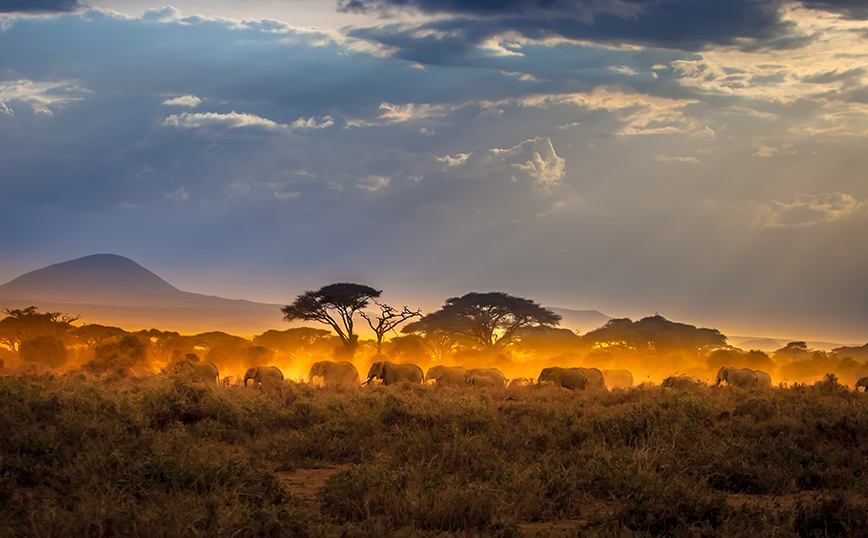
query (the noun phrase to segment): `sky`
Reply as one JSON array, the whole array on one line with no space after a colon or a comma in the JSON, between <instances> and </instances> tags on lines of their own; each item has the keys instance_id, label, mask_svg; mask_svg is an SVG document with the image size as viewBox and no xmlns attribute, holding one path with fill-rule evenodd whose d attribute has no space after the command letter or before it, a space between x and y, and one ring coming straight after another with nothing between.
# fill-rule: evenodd
<instances>
[{"instance_id":1,"label":"sky","mask_svg":"<svg viewBox=\"0 0 868 538\"><path fill-rule=\"evenodd\" d=\"M304 291L343 280L382 288L385 301L433 311L447 298L473 291L503 291L555 307L598 310L610 316L638 318L658 313L667 319L720 329L724 334L823 339L862 344L868 339L868 8L863 0L180 0L169 5L140 0L0 0L0 283L46 265L100 252L127 256L185 291L285 304Z\"/></svg>"}]
</instances>

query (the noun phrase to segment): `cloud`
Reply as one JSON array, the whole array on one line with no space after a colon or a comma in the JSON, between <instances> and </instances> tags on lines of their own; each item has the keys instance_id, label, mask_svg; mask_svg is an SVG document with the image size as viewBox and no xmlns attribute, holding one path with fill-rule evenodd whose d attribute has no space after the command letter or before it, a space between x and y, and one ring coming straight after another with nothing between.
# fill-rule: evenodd
<instances>
[{"instance_id":1,"label":"cloud","mask_svg":"<svg viewBox=\"0 0 868 538\"><path fill-rule=\"evenodd\" d=\"M163 23L180 20L183 18L181 11L172 6L166 6L160 9L154 8L146 10L141 17L143 21Z\"/></svg>"},{"instance_id":2,"label":"cloud","mask_svg":"<svg viewBox=\"0 0 868 538\"><path fill-rule=\"evenodd\" d=\"M825 193L817 195L796 193L794 202L790 204L772 201L767 205L767 213L757 221L756 225L760 227L777 228L807 228L823 223L850 219L858 215L865 215L868 204L864 201L860 201L848 194L838 192L834 193Z\"/></svg>"},{"instance_id":3,"label":"cloud","mask_svg":"<svg viewBox=\"0 0 868 538\"><path fill-rule=\"evenodd\" d=\"M451 156L438 157L439 161L445 163L450 173L460 176L475 177L490 177L506 174L513 183L528 182L534 185L545 186L557 185L563 180L565 172L565 159L558 156L554 149L550 137L538 137L533 139L528 139L513 147L504 149L493 148L489 150Z\"/></svg>"},{"instance_id":4,"label":"cloud","mask_svg":"<svg viewBox=\"0 0 868 538\"><path fill-rule=\"evenodd\" d=\"M389 186L392 178L381 176L369 176L358 179L355 186L360 189L370 192L375 192L380 190Z\"/></svg>"},{"instance_id":5,"label":"cloud","mask_svg":"<svg viewBox=\"0 0 868 538\"><path fill-rule=\"evenodd\" d=\"M182 106L194 108L198 106L202 101L198 97L191 95L185 95L177 97L168 99L162 102L164 105L173 106Z\"/></svg>"},{"instance_id":6,"label":"cloud","mask_svg":"<svg viewBox=\"0 0 868 538\"><path fill-rule=\"evenodd\" d=\"M690 157L672 156L662 155L658 154L653 157L655 162L676 162L692 164L700 164L700 160L695 157Z\"/></svg>"},{"instance_id":7,"label":"cloud","mask_svg":"<svg viewBox=\"0 0 868 538\"><path fill-rule=\"evenodd\" d=\"M251 114L232 112L226 113L191 113L173 114L167 117L162 121L161 125L166 126L185 129L195 129L203 131L218 131L232 129L254 128L269 131L279 131L289 127L286 125L277 123L271 120Z\"/></svg>"},{"instance_id":8,"label":"cloud","mask_svg":"<svg viewBox=\"0 0 868 538\"><path fill-rule=\"evenodd\" d=\"M823 10L843 15L848 18L856 20L868 20L868 5L862 0L802 0L802 4L806 7L812 9Z\"/></svg>"},{"instance_id":9,"label":"cloud","mask_svg":"<svg viewBox=\"0 0 868 538\"><path fill-rule=\"evenodd\" d=\"M76 0L0 0L0 12L4 13L17 12L37 12L71 12L84 6Z\"/></svg>"},{"instance_id":10,"label":"cloud","mask_svg":"<svg viewBox=\"0 0 868 538\"><path fill-rule=\"evenodd\" d=\"M807 83L814 84L830 84L840 82L848 83L854 81L859 82L867 70L863 67L859 67L840 72L836 69L803 77L802 80Z\"/></svg>"},{"instance_id":11,"label":"cloud","mask_svg":"<svg viewBox=\"0 0 868 538\"><path fill-rule=\"evenodd\" d=\"M324 129L334 125L334 119L330 116L325 116L317 119L313 117L305 118L300 118L296 120L291 124L291 128L296 129Z\"/></svg>"},{"instance_id":12,"label":"cloud","mask_svg":"<svg viewBox=\"0 0 868 538\"><path fill-rule=\"evenodd\" d=\"M772 146L760 143L755 151L752 155L756 157L767 158L777 155L791 155L796 153L791 144L785 144L780 147Z\"/></svg>"},{"instance_id":13,"label":"cloud","mask_svg":"<svg viewBox=\"0 0 868 538\"><path fill-rule=\"evenodd\" d=\"M715 45L729 45L747 49L800 47L807 37L792 32L792 24L783 20L778 2L746 0L673 0L662 2L652 2L645 0L622 0L615 2L602 2L591 0L559 1L555 2L515 0L505 2L438 0L354 0L339 3L339 11L383 11L407 9L441 16L436 20L424 23L410 29L396 25L387 25L380 28L354 31L351 35L371 39L403 51L401 57L412 57L423 63L432 56L423 50L439 41L440 54L464 51L497 41L496 37L512 32L529 39L541 40L554 36L571 40L588 40L598 43L619 43L697 51Z\"/></svg>"},{"instance_id":14,"label":"cloud","mask_svg":"<svg viewBox=\"0 0 868 538\"><path fill-rule=\"evenodd\" d=\"M165 196L170 199L180 202L185 202L189 198L189 194L187 192L184 188L179 188Z\"/></svg>"},{"instance_id":15,"label":"cloud","mask_svg":"<svg viewBox=\"0 0 868 538\"><path fill-rule=\"evenodd\" d=\"M35 111L52 115L52 108L58 108L70 102L82 100L89 92L81 87L76 81L69 80L49 81L40 82L31 80L20 79L4 81L0 80L0 100L7 102L18 101L30 104Z\"/></svg>"},{"instance_id":16,"label":"cloud","mask_svg":"<svg viewBox=\"0 0 868 538\"><path fill-rule=\"evenodd\" d=\"M540 185L553 185L559 183L564 178L565 160L557 155L552 145L550 137L538 137L531 140L527 140L514 147L507 149L493 149L491 152L495 160L500 160L506 165L513 169L522 171Z\"/></svg>"}]
</instances>

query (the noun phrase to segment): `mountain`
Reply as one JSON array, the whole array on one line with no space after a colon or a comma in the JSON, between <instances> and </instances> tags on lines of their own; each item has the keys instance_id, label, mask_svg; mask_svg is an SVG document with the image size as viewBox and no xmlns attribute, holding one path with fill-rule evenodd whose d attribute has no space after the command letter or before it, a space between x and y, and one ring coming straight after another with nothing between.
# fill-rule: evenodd
<instances>
[{"instance_id":1,"label":"mountain","mask_svg":"<svg viewBox=\"0 0 868 538\"><path fill-rule=\"evenodd\" d=\"M272 328L285 328L279 305L228 299L182 291L130 259L112 254L96 254L34 270L0 286L0 308L24 308L33 305L44 311L58 311L72 315L80 315L83 322L116 325L131 330L155 328L185 332L200 332L217 330L248 335L257 334Z\"/></svg>"},{"instance_id":2,"label":"mountain","mask_svg":"<svg viewBox=\"0 0 868 538\"><path fill-rule=\"evenodd\" d=\"M549 309L562 316L559 327L578 331L582 334L589 332L600 327L609 321L611 318L596 310L575 310L564 308L558 308L554 307Z\"/></svg>"}]
</instances>

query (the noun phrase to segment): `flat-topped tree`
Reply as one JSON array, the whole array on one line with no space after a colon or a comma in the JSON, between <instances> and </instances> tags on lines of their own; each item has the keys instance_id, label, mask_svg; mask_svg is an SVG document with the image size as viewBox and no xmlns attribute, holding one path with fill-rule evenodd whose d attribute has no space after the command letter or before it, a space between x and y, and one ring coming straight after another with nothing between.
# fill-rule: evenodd
<instances>
[{"instance_id":1,"label":"flat-topped tree","mask_svg":"<svg viewBox=\"0 0 868 538\"><path fill-rule=\"evenodd\" d=\"M290 305L284 306L281 310L287 322L296 320L309 321L315 321L329 325L338 335L344 346L345 351L350 355L354 354L358 344L358 338L353 329L353 318L356 313L367 306L374 299L380 296L382 292L366 285L351 283L335 283L323 287L315 291L308 291L296 297L295 301Z\"/></svg>"},{"instance_id":2,"label":"flat-topped tree","mask_svg":"<svg viewBox=\"0 0 868 538\"><path fill-rule=\"evenodd\" d=\"M486 349L493 350L500 349L513 342L519 329L527 327L556 325L560 322L561 316L529 299L514 296L501 292L472 292L460 297L448 298L441 309L425 316L420 320L407 325L402 331L406 333L421 332L428 334L446 334L469 339Z\"/></svg>"}]
</instances>

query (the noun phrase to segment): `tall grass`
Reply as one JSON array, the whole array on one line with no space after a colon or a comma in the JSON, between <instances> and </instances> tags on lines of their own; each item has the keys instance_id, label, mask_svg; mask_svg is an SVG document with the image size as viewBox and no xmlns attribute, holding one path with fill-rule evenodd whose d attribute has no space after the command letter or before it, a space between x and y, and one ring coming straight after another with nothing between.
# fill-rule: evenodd
<instances>
[{"instance_id":1,"label":"tall grass","mask_svg":"<svg viewBox=\"0 0 868 538\"><path fill-rule=\"evenodd\" d=\"M604 393L578 393L551 387L518 387L496 390L437 389L429 386L366 387L357 391L330 391L290 382L266 390L202 384L174 377L118 378L101 382L78 377L0 377L0 522L2 536L522 536L524 523L572 520L581 536L856 536L868 534L868 396L843 390L803 387L757 391L700 388L692 391L669 391L654 387ZM298 495L280 478L298 468L334 468L314 501Z\"/></svg>"}]
</instances>

